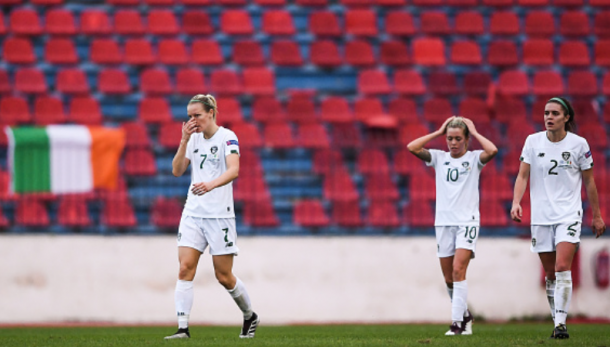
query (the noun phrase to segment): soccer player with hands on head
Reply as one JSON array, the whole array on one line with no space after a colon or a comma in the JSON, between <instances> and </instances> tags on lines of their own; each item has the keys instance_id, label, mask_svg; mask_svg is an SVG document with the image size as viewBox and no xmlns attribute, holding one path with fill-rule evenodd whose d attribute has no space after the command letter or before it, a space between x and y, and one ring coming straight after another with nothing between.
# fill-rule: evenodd
<instances>
[{"instance_id":1,"label":"soccer player with hands on head","mask_svg":"<svg viewBox=\"0 0 610 347\"><path fill-rule=\"evenodd\" d=\"M240 338L253 338L259 322L258 315L253 312L250 299L244 283L232 273L233 261L239 250L237 246L232 181L238 177L240 154L238 140L234 132L216 124L218 109L215 98L211 95L198 94L191 99L187 107L189 120L183 124L181 143L172 162L172 173L178 177L185 173L192 161L191 182L179 227L177 236L179 267L178 279L175 290L175 302L178 319L178 331L164 339L190 338L188 324L194 296L193 282L200 257L208 246L217 280L228 292L243 313L244 319Z\"/></svg>"},{"instance_id":2,"label":"soccer player with hands on head","mask_svg":"<svg viewBox=\"0 0 610 347\"><path fill-rule=\"evenodd\" d=\"M435 169L436 197L435 229L437 242L437 254L440 260L441 268L452 303L452 323L446 335L472 335L472 324L474 320L467 307L467 298L468 288L466 278L467 267L474 254L480 226L479 199L479 177L482 169L498 152L496 146L477 131L473 122L467 118L454 116L447 119L438 130L414 140L407 145L409 151ZM423 148L427 143L440 136L445 136L449 151ZM468 146L472 135L481 145L483 150L468 151Z\"/></svg>"},{"instance_id":3,"label":"soccer player with hands on head","mask_svg":"<svg viewBox=\"0 0 610 347\"><path fill-rule=\"evenodd\" d=\"M544 123L546 130L528 136L522 151L520 169L515 182L511 218L517 222L521 222L523 210L520 204L529 180L530 184L531 216L531 251L538 254L545 272L547 296L555 326L551 337L560 339L569 338L566 321L572 294L571 264L579 245L583 214L581 191L583 180L592 212L592 232L599 238L605 231L606 227L601 215L597 190L593 175L593 158L587 141L573 132L575 127L575 113L567 99L556 97L547 100L544 111Z\"/></svg>"}]
</instances>

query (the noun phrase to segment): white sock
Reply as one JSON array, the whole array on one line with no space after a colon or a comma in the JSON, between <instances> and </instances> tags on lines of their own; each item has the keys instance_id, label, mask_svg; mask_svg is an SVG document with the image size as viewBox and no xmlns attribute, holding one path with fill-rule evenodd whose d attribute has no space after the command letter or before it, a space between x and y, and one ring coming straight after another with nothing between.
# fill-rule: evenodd
<instances>
[{"instance_id":1,"label":"white sock","mask_svg":"<svg viewBox=\"0 0 610 347\"><path fill-rule=\"evenodd\" d=\"M554 301L555 291L556 282L557 281L553 280L546 279L546 292L547 298L550 308L553 320L555 319L555 305Z\"/></svg>"},{"instance_id":2,"label":"white sock","mask_svg":"<svg viewBox=\"0 0 610 347\"><path fill-rule=\"evenodd\" d=\"M451 300L453 300L453 287L449 287L448 283L446 287L448 293Z\"/></svg>"},{"instance_id":3,"label":"white sock","mask_svg":"<svg viewBox=\"0 0 610 347\"><path fill-rule=\"evenodd\" d=\"M467 292L468 294L467 280L457 282L453 282L453 289L452 312L452 322L463 322L463 317L467 309Z\"/></svg>"},{"instance_id":4,"label":"white sock","mask_svg":"<svg viewBox=\"0 0 610 347\"><path fill-rule=\"evenodd\" d=\"M190 313L193 303L194 295L193 286L193 282L191 281L178 280L176 285L175 292L175 302L176 310L178 318L178 324L179 328L188 328L188 322Z\"/></svg>"},{"instance_id":5,"label":"white sock","mask_svg":"<svg viewBox=\"0 0 610 347\"><path fill-rule=\"evenodd\" d=\"M572 293L572 282L571 271L564 271L562 272L556 272L556 283L554 300L555 312L555 316L554 321L556 326L560 324L566 324L566 321L571 299Z\"/></svg>"},{"instance_id":6,"label":"white sock","mask_svg":"<svg viewBox=\"0 0 610 347\"><path fill-rule=\"evenodd\" d=\"M251 302L248 294L244 284L240 279L236 277L236 285L234 289L228 290L229 293L236 303L242 312L245 320L251 318L253 312Z\"/></svg>"}]
</instances>

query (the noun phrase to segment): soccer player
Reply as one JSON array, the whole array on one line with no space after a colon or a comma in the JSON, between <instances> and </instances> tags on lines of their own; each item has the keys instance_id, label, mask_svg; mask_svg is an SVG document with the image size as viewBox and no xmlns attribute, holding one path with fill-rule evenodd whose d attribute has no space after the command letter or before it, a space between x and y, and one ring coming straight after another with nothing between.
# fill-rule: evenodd
<instances>
[{"instance_id":1,"label":"soccer player","mask_svg":"<svg viewBox=\"0 0 610 347\"><path fill-rule=\"evenodd\" d=\"M522 208L520 204L529 179L530 183L531 217L531 251L538 254L546 275L546 292L555 326L551 337L560 339L569 338L566 323L572 292L571 264L580 242L583 212L581 196L581 188L583 179L592 212L592 231L598 237L602 235L606 228L600 212L597 190L593 175L593 160L589 146L585 139L573 133L575 126L575 114L569 102L565 98L555 97L547 101L544 111L544 121L546 130L528 136L522 151L520 169L515 183L511 215L512 220L520 222L522 217Z\"/></svg>"},{"instance_id":2,"label":"soccer player","mask_svg":"<svg viewBox=\"0 0 610 347\"><path fill-rule=\"evenodd\" d=\"M471 335L473 318L467 307L467 295L468 291L466 272L470 259L474 257L475 248L479 233L480 220L479 205L479 177L482 169L499 151L493 143L478 133L473 122L466 118L453 116L447 119L438 130L414 140L407 145L408 150L436 170L436 204L435 227L437 243L437 254L440 260L441 268L452 303L452 323L445 335ZM445 134L449 152L423 148L430 141ZM468 151L470 136L476 138L482 146L483 150Z\"/></svg>"},{"instance_id":3,"label":"soccer player","mask_svg":"<svg viewBox=\"0 0 610 347\"><path fill-rule=\"evenodd\" d=\"M257 314L253 312L251 302L245 286L232 272L234 256L240 251L237 246L232 181L238 177L240 152L237 138L234 132L217 125L216 120L218 109L215 98L211 95L198 94L192 98L187 107L189 120L183 124L181 143L172 162L172 173L178 177L184 173L192 161L191 183L179 227L177 238L179 265L178 279L175 290L175 302L178 319L178 332L164 339L190 338L188 322L193 302L193 282L200 256L208 246L212 259L216 278L232 297L243 314L244 320L240 338L253 338L259 322Z\"/></svg>"}]
</instances>

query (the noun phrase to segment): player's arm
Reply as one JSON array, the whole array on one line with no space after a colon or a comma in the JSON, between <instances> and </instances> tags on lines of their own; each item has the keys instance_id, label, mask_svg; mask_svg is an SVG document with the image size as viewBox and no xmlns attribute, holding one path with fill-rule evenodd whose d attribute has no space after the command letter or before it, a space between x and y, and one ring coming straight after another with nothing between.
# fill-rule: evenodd
<instances>
[{"instance_id":1,"label":"player's arm","mask_svg":"<svg viewBox=\"0 0 610 347\"><path fill-rule=\"evenodd\" d=\"M430 152L426 149L424 147L427 143L436 138L443 135L445 133L447 124L454 118L454 116L449 118L443 123L439 129L431 133L418 138L412 141L407 145L407 149L413 154L419 158L426 162L430 162L432 159Z\"/></svg>"},{"instance_id":2,"label":"player's arm","mask_svg":"<svg viewBox=\"0 0 610 347\"><path fill-rule=\"evenodd\" d=\"M482 164L485 164L492 160L498 152L497 147L488 139L479 133L471 120L467 118L464 118L464 121L467 126L470 133L481 145L483 149L483 151L480 156L480 160Z\"/></svg>"},{"instance_id":3,"label":"player's arm","mask_svg":"<svg viewBox=\"0 0 610 347\"><path fill-rule=\"evenodd\" d=\"M215 179L208 182L202 182L193 184L191 191L196 195L202 195L214 189L225 185L231 182L239 176L239 169L240 165L239 160L239 155L236 153L231 153L226 158L227 170Z\"/></svg>"},{"instance_id":4,"label":"player's arm","mask_svg":"<svg viewBox=\"0 0 610 347\"><path fill-rule=\"evenodd\" d=\"M521 222L522 214L522 208L520 204L526 189L530 174L530 164L524 163L526 162L521 162L518 175L515 182L513 199L511 211L511 218L517 222Z\"/></svg>"},{"instance_id":5,"label":"player's arm","mask_svg":"<svg viewBox=\"0 0 610 347\"><path fill-rule=\"evenodd\" d=\"M592 213L592 230L596 237L600 237L605 231L606 227L601 215L598 194L593 174L593 169L582 171L582 175L587 195L588 200L591 207Z\"/></svg>"},{"instance_id":6,"label":"player's arm","mask_svg":"<svg viewBox=\"0 0 610 347\"><path fill-rule=\"evenodd\" d=\"M173 159L172 164L172 174L177 177L183 175L191 161L186 157L186 151L188 143L190 136L194 133L196 124L194 118L191 118L188 122L184 122L182 130L182 136L179 147L176 154Z\"/></svg>"}]
</instances>

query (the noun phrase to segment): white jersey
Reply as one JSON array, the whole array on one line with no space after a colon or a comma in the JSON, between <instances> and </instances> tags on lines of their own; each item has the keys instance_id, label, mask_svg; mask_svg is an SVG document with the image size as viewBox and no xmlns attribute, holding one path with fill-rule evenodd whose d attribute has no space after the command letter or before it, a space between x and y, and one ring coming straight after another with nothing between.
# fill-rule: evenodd
<instances>
[{"instance_id":1,"label":"white jersey","mask_svg":"<svg viewBox=\"0 0 610 347\"><path fill-rule=\"evenodd\" d=\"M186 153L186 157L191 161L191 183L183 212L183 215L202 218L235 218L233 195L233 187L232 182L208 192L201 196L194 195L191 190L194 183L208 182L218 177L227 170L226 156L233 154L239 154L239 149L238 140L234 132L223 127L219 127L217 132L209 139L205 139L202 133L196 133L192 134L187 144Z\"/></svg>"},{"instance_id":2,"label":"white jersey","mask_svg":"<svg viewBox=\"0 0 610 347\"><path fill-rule=\"evenodd\" d=\"M581 171L591 169L594 164L589 146L584 138L569 132L563 140L553 143L547 137L545 130L531 135L527 137L520 160L530 165L531 225L552 225L570 221L582 221L582 202L581 198L582 176Z\"/></svg>"},{"instance_id":3,"label":"white jersey","mask_svg":"<svg viewBox=\"0 0 610 347\"><path fill-rule=\"evenodd\" d=\"M436 205L435 226L480 226L479 200L479 181L480 173L484 165L480 160L482 150L468 151L460 158L452 158L449 152L433 149L429 151L431 155L431 161L425 165L434 167L436 178Z\"/></svg>"}]
</instances>

